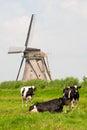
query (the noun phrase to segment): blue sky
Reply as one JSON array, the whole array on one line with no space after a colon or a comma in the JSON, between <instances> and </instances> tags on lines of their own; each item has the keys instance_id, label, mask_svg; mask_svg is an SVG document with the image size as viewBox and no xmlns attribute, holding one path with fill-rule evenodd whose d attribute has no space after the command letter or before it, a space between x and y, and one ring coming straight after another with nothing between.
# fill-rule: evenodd
<instances>
[{"instance_id":1,"label":"blue sky","mask_svg":"<svg viewBox=\"0 0 87 130\"><path fill-rule=\"evenodd\" d=\"M53 0L43 0L45 1L37 0L14 0L16 1L8 0L4 0L2 1L0 0L0 64L0 74L1 74L0 78L0 82L5 81L11 80L15 80L16 78L17 73L21 60L22 54L18 54L8 55L7 53L10 46L19 46L24 47L25 42L28 28L30 19L32 14L35 14L34 24L33 26L31 35L29 43L29 47L34 47L39 48L43 51L48 54L48 58L52 77L54 79L59 79L68 77L72 76L82 80L83 76L87 76L87 62L86 58L87 54L87 1L85 0ZM22 79L23 72L24 68L24 64L21 73L19 79Z\"/></svg>"}]
</instances>

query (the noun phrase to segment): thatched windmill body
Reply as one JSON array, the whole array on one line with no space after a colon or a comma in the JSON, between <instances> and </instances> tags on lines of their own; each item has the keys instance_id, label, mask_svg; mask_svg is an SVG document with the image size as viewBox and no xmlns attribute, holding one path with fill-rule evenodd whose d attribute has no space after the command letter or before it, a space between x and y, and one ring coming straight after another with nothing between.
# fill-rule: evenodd
<instances>
[{"instance_id":1,"label":"thatched windmill body","mask_svg":"<svg viewBox=\"0 0 87 130\"><path fill-rule=\"evenodd\" d=\"M46 80L50 79L51 81L51 76L48 63L47 55L39 49L35 48L28 48L28 46L30 34L31 29L34 15L32 14L29 27L26 40L25 43L25 48L23 52L22 48L17 48L13 49L15 48L10 48L8 52L9 54L16 53L23 53L23 55L20 66L18 72L16 79L17 80L18 80L20 73L23 63L23 62L25 58L25 67L23 76L22 80L25 81L31 80L34 79L39 79Z\"/></svg>"}]
</instances>

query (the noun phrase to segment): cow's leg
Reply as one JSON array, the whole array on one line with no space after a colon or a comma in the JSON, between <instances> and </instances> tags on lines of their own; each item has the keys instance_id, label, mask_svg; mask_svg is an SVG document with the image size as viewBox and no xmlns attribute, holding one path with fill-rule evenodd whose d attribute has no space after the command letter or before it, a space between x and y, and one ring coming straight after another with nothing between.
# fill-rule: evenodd
<instances>
[{"instance_id":1,"label":"cow's leg","mask_svg":"<svg viewBox=\"0 0 87 130\"><path fill-rule=\"evenodd\" d=\"M76 108L78 108L78 100L75 101Z\"/></svg>"},{"instance_id":2,"label":"cow's leg","mask_svg":"<svg viewBox=\"0 0 87 130\"><path fill-rule=\"evenodd\" d=\"M28 99L29 99L31 104L32 104L32 96L29 96Z\"/></svg>"},{"instance_id":3,"label":"cow's leg","mask_svg":"<svg viewBox=\"0 0 87 130\"><path fill-rule=\"evenodd\" d=\"M71 102L71 109L74 108L74 98Z\"/></svg>"},{"instance_id":4,"label":"cow's leg","mask_svg":"<svg viewBox=\"0 0 87 130\"><path fill-rule=\"evenodd\" d=\"M26 100L26 108L28 105L28 97Z\"/></svg>"},{"instance_id":5,"label":"cow's leg","mask_svg":"<svg viewBox=\"0 0 87 130\"><path fill-rule=\"evenodd\" d=\"M68 108L69 106L68 105L64 105L63 109L63 113L67 113Z\"/></svg>"},{"instance_id":6,"label":"cow's leg","mask_svg":"<svg viewBox=\"0 0 87 130\"><path fill-rule=\"evenodd\" d=\"M30 101L32 105L33 100L31 96Z\"/></svg>"},{"instance_id":7,"label":"cow's leg","mask_svg":"<svg viewBox=\"0 0 87 130\"><path fill-rule=\"evenodd\" d=\"M24 100L22 96L22 108L24 105Z\"/></svg>"}]
</instances>

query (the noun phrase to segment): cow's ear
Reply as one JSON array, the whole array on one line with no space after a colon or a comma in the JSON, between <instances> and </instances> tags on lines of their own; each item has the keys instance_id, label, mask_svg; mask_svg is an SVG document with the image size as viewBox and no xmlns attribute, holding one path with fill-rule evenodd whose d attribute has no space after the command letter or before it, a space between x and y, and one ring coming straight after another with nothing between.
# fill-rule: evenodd
<instances>
[{"instance_id":1,"label":"cow's ear","mask_svg":"<svg viewBox=\"0 0 87 130\"><path fill-rule=\"evenodd\" d=\"M78 86L78 89L82 88L80 87L82 86Z\"/></svg>"},{"instance_id":2,"label":"cow's ear","mask_svg":"<svg viewBox=\"0 0 87 130\"><path fill-rule=\"evenodd\" d=\"M65 87L63 90L63 94L65 91Z\"/></svg>"},{"instance_id":3,"label":"cow's ear","mask_svg":"<svg viewBox=\"0 0 87 130\"><path fill-rule=\"evenodd\" d=\"M33 89L36 90L36 87Z\"/></svg>"}]
</instances>

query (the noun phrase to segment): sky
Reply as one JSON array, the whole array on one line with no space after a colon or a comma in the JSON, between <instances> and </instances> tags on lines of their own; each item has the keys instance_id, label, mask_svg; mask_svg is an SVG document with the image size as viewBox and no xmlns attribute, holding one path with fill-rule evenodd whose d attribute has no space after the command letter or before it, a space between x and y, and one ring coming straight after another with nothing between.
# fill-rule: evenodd
<instances>
[{"instance_id":1,"label":"sky","mask_svg":"<svg viewBox=\"0 0 87 130\"><path fill-rule=\"evenodd\" d=\"M49 64L52 77L53 80L58 79L69 77L73 77L77 78L82 81L83 77L83 76L87 76L87 58L86 60L87 52L87 1L85 0L43 0L45 1L37 0L14 0L16 1L10 0L0 0L0 82L14 80L16 79L17 74L20 64L22 56L22 54L8 54L9 47L13 46L20 47L24 47L30 20L32 14L35 14L34 21L31 34L28 45L30 47L39 48L48 55ZM24 67L24 63L19 77L19 80L23 79L22 78Z\"/></svg>"}]
</instances>

